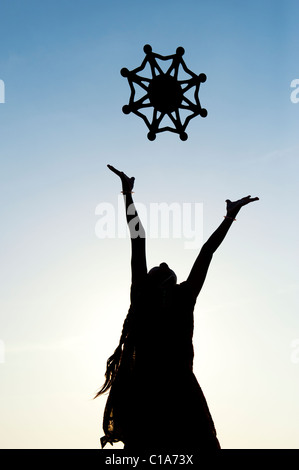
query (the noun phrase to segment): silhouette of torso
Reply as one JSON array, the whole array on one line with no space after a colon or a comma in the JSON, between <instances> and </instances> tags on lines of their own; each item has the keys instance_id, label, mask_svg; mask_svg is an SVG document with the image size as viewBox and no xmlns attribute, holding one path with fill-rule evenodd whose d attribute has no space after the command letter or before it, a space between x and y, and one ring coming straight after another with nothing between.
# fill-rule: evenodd
<instances>
[{"instance_id":1,"label":"silhouette of torso","mask_svg":"<svg viewBox=\"0 0 299 470\"><path fill-rule=\"evenodd\" d=\"M203 393L192 371L193 361L193 311L196 300L189 289L187 283L183 283L166 290L151 291L147 288L131 289L131 301L134 317L134 369L131 379L131 383L126 385L127 395L124 401L124 431L127 450L133 449L154 451L168 450L172 449L178 451L197 450L203 447L219 448L214 425Z\"/></svg>"},{"instance_id":2,"label":"silhouette of torso","mask_svg":"<svg viewBox=\"0 0 299 470\"><path fill-rule=\"evenodd\" d=\"M193 299L185 283L163 290L150 291L146 289L133 293L131 298L135 316L134 320L135 330L134 330L136 349L136 373L144 374L155 371L158 374L176 371L192 370L193 360L193 346L192 342L193 330L193 311L196 299Z\"/></svg>"}]
</instances>

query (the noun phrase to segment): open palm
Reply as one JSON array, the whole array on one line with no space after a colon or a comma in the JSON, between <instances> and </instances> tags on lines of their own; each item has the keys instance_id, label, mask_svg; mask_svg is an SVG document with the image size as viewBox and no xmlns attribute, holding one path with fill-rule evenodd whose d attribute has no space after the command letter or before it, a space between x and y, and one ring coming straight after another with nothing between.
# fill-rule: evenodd
<instances>
[{"instance_id":1,"label":"open palm","mask_svg":"<svg viewBox=\"0 0 299 470\"><path fill-rule=\"evenodd\" d=\"M236 214L243 206L255 201L259 200L259 198L257 197L251 198L251 196L250 195L233 202L229 200L226 200L227 206L226 205L228 215L236 215Z\"/></svg>"}]
</instances>

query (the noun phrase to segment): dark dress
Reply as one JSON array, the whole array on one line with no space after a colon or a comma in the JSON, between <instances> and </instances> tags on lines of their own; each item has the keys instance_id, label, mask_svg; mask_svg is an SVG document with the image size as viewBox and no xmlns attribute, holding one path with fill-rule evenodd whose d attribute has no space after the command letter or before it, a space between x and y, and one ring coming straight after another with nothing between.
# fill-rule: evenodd
<instances>
[{"instance_id":1,"label":"dark dress","mask_svg":"<svg viewBox=\"0 0 299 470\"><path fill-rule=\"evenodd\" d=\"M186 281L167 290L151 290L147 285L131 289L131 305L130 312L132 325L130 339L125 346L122 363L107 400L105 416L110 418L110 428L104 427L107 442L120 440L124 442L126 451L170 452L183 453L189 451L194 452L203 449L220 449L215 429L204 395L193 372L193 312L196 300L193 296Z\"/></svg>"}]
</instances>

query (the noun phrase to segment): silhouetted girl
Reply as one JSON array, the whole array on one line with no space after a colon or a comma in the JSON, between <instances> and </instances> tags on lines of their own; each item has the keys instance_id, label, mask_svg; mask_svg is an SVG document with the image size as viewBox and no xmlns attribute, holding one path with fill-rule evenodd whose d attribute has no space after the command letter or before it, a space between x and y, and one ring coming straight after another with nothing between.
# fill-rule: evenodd
<instances>
[{"instance_id":1,"label":"silhouetted girl","mask_svg":"<svg viewBox=\"0 0 299 470\"><path fill-rule=\"evenodd\" d=\"M123 328L119 343L113 355L108 359L104 385L96 396L110 390L105 409L103 423L105 436L101 438L102 448L108 443L122 441L125 445L125 449L131 451L168 452L172 450L176 453L220 448L215 429L204 395L193 372L193 312L197 297L203 285L213 254L225 237L241 207L258 199L248 196L235 202L227 201L227 216L201 249L186 281L178 285L176 275L165 262L147 272L145 241L145 233L132 199L134 180L108 164L109 169L121 178L127 221L130 230L132 251L131 264L132 273L131 296L131 304Z\"/></svg>"}]
</instances>

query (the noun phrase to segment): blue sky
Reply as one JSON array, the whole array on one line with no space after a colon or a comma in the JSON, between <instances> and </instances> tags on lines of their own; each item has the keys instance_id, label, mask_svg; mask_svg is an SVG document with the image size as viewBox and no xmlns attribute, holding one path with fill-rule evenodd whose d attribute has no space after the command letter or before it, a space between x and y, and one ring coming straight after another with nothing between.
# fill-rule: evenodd
<instances>
[{"instance_id":1,"label":"blue sky","mask_svg":"<svg viewBox=\"0 0 299 470\"><path fill-rule=\"evenodd\" d=\"M0 78L5 84L5 103L0 104L0 137L2 222L0 339L5 347L5 360L0 363L1 401L1 447L99 448L101 416L105 399L90 400L102 381L106 360L116 345L129 303L129 244L127 239L99 239L94 231L98 218L95 207L104 202L118 209L119 182L105 167L108 162L136 177L135 199L147 207L155 202L203 204L203 234L205 240L223 219L226 198L235 199L250 194L261 197L259 202L244 208L214 259L195 311L195 371L207 398L223 448L297 448L299 435L296 417L298 409L299 364L293 360L294 343L299 337L298 306L298 233L297 208L299 104L290 102L290 82L298 77L299 34L297 30L298 4L294 1L153 1L149 4L141 1L25 1L7 0L1 1ZM201 104L209 110L207 119L195 118L188 126L189 139L183 143L175 134L163 133L152 143L146 138L147 130L141 119L121 113L130 96L127 81L119 74L122 67L133 69L143 61L145 43L161 54L173 54L179 45L185 48L184 60L191 70L208 75L200 91ZM165 260L177 271L179 283L186 278L198 251L185 249L185 239L148 239L148 266Z\"/></svg>"}]
</instances>

